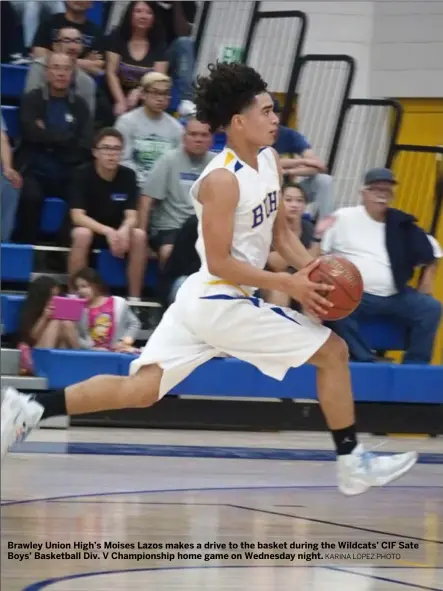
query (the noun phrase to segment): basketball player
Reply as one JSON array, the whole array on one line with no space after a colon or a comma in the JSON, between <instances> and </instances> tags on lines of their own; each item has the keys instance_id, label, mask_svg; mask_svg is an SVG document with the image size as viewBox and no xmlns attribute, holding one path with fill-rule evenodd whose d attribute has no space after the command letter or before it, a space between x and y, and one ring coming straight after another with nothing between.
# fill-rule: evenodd
<instances>
[{"instance_id":1,"label":"basketball player","mask_svg":"<svg viewBox=\"0 0 443 591\"><path fill-rule=\"evenodd\" d=\"M99 376L50 394L23 395L10 388L6 391L2 408L2 453L24 436L43 418L60 415L76 415L114 409L148 407L154 404L200 365L216 356L227 355L249 362L274 379L282 380L289 368L309 363L317 367L318 396L337 451L338 487L343 494L352 495L362 493L370 487L386 484L408 471L418 459L414 452L378 458L367 454L357 439L347 348L342 340L325 327L296 312L264 303L253 295L257 289L282 291L298 301L311 316L322 314L332 306L320 293L330 290L331 286L310 282L309 275L316 264L286 223L283 205L279 201L281 178L277 156L270 147L274 142L278 119L273 110L273 102L260 75L248 66L235 64L218 64L210 67L209 76L198 78L196 96L198 118L210 125L212 130L222 127L227 131L227 148L213 159L192 187L191 192L199 222L197 247L202 263L200 271L188 278L180 289L175 302L168 310L138 359L132 362L129 377ZM277 273L263 271L272 244L289 265L302 270L295 274Z\"/></svg>"}]
</instances>

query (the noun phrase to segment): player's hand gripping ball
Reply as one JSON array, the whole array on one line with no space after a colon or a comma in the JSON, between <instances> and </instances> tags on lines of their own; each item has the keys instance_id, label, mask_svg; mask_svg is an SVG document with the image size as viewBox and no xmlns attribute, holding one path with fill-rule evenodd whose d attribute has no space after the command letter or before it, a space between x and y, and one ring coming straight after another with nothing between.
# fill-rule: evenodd
<instances>
[{"instance_id":1,"label":"player's hand gripping ball","mask_svg":"<svg viewBox=\"0 0 443 591\"><path fill-rule=\"evenodd\" d=\"M310 280L317 283L321 283L333 285L335 289L327 293L320 294L335 305L329 309L327 315L320 319L330 321L343 319L348 316L357 308L361 301L363 294L363 281L360 273L356 266L345 258L333 255L324 255L319 258L320 263L309 275Z\"/></svg>"}]
</instances>

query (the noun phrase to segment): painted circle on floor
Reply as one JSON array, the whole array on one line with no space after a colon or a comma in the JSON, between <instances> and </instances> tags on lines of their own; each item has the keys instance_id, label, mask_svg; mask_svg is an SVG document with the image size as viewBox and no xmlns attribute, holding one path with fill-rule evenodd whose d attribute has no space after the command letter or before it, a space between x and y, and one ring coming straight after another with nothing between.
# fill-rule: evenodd
<instances>
[{"instance_id":1,"label":"painted circle on floor","mask_svg":"<svg viewBox=\"0 0 443 591\"><path fill-rule=\"evenodd\" d=\"M306 591L326 591L332 589L366 589L370 578L373 582L371 588L375 591L386 587L378 586L377 582L389 583L389 590L402 589L410 577L403 571L412 569L396 569L388 573L369 568L348 570L325 566L294 565L280 566L270 565L246 565L230 566L226 565L159 567L84 573L36 582L26 587L22 591L83 591L87 588L99 591L106 591L110 589L130 591L138 591L144 588L154 588L158 591L169 591L183 587L187 589L216 589L220 591L235 589L241 589L245 591L267 591L285 588L293 588L295 575L297 579L297 587ZM432 589L418 585L422 589Z\"/></svg>"}]
</instances>

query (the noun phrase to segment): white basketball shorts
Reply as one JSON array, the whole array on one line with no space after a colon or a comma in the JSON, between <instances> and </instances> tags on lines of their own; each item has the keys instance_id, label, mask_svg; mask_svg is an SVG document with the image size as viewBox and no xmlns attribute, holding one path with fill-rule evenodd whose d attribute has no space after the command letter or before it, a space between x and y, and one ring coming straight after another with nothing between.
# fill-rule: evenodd
<instances>
[{"instance_id":1,"label":"white basketball shorts","mask_svg":"<svg viewBox=\"0 0 443 591\"><path fill-rule=\"evenodd\" d=\"M296 311L271 305L258 298L246 296L239 287L209 283L206 277L197 273L187 279L178 292L176 300L166 312L138 359L131 363L130 374L136 373L142 366L157 364L164 370L160 388L160 399L199 366L212 358L226 356L234 357L254 365L265 374L281 381L289 369L306 363L321 347L330 336L330 329L316 323Z\"/></svg>"}]
</instances>

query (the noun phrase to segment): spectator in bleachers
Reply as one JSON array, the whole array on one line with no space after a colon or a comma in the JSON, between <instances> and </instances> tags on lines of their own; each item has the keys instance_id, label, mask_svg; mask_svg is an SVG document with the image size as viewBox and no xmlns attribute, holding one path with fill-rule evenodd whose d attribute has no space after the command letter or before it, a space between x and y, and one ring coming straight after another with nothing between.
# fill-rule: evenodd
<instances>
[{"instance_id":1,"label":"spectator in bleachers","mask_svg":"<svg viewBox=\"0 0 443 591\"><path fill-rule=\"evenodd\" d=\"M58 320L53 318L54 308L52 302L52 297L60 295L60 286L53 278L46 276L41 276L31 282L22 310L19 333L19 348L21 352L20 367L22 374L33 374L33 369L31 352L33 348L51 349L55 348L74 349L78 348L77 330L74 322Z\"/></svg>"},{"instance_id":2,"label":"spectator in bleachers","mask_svg":"<svg viewBox=\"0 0 443 591\"><path fill-rule=\"evenodd\" d=\"M146 233L137 227L137 204L138 190L134 171L119 164L123 146L123 136L114 128L103 128L96 136L93 149L94 163L88 164L78 173L70 188L71 221L73 225L71 250L69 255L68 268L71 277L78 271L86 266L92 248L109 248L113 255L119 258L128 257L128 274L129 296L134 299L140 299L146 260Z\"/></svg>"},{"instance_id":3,"label":"spectator in bleachers","mask_svg":"<svg viewBox=\"0 0 443 591\"><path fill-rule=\"evenodd\" d=\"M162 303L165 309L174 302L178 291L181 286L188 277L199 270L201 265L201 261L196 249L196 244L198 236L198 220L196 215L191 215L185 222L182 227L178 230L172 251L161 274L159 287Z\"/></svg>"},{"instance_id":4,"label":"spectator in bleachers","mask_svg":"<svg viewBox=\"0 0 443 591\"><path fill-rule=\"evenodd\" d=\"M311 253L313 257L317 257L320 253L320 241L315 235L314 223L304 216L307 203L307 197L301 185L289 182L282 187L282 197L285 209L286 218L289 226L294 233L300 240L306 249ZM275 272L285 272L294 273L298 270L292 267L288 267L287 263L278 252L272 250L269 255L267 263L268 268ZM292 307L298 307L297 302L291 301L288 295L280 292L272 291L263 294L266 301L279 306Z\"/></svg>"},{"instance_id":5,"label":"spectator in bleachers","mask_svg":"<svg viewBox=\"0 0 443 591\"><path fill-rule=\"evenodd\" d=\"M309 203L314 203L317 210L318 220L323 223L318 225L319 232L327 225L323 221L331 215L334 206L332 188L332 178L327 172L326 167L315 154L307 138L295 130L280 124L274 147L280 156L283 173L288 176L299 179L299 183L307 196ZM274 111L280 115L281 111L279 102L274 100Z\"/></svg>"},{"instance_id":6,"label":"spectator in bleachers","mask_svg":"<svg viewBox=\"0 0 443 591\"><path fill-rule=\"evenodd\" d=\"M88 107L83 99L70 93L70 89L74 68L71 58L67 54L53 53L48 57L47 74L47 88L34 90L24 95L20 108L21 142L16 153L16 166L23 174L23 186L17 219L16 241L24 243L35 243L38 234L41 212L45 197L54 196L65 198L67 188L77 166L89 159L92 129L92 122Z\"/></svg>"},{"instance_id":7,"label":"spectator in bleachers","mask_svg":"<svg viewBox=\"0 0 443 591\"><path fill-rule=\"evenodd\" d=\"M197 10L197 3L193 1L182 2L175 0L171 2L150 2L154 9L158 23L160 23L165 34L165 40L167 45L166 60L169 64L169 74L177 83L179 97L181 101L179 109L180 114L184 116L193 111L193 77L195 61L195 53L194 42L191 36L192 28L195 21ZM109 20L108 31L112 30L121 22L123 13L129 2L125 0L119 0L112 3L112 12Z\"/></svg>"},{"instance_id":8,"label":"spectator in bleachers","mask_svg":"<svg viewBox=\"0 0 443 591\"><path fill-rule=\"evenodd\" d=\"M22 21L23 39L25 51L27 55L32 47L34 38L40 22L42 14L45 12L53 15L64 12L64 2L60 0L11 0L11 4L20 16Z\"/></svg>"},{"instance_id":9,"label":"spectator in bleachers","mask_svg":"<svg viewBox=\"0 0 443 591\"><path fill-rule=\"evenodd\" d=\"M75 67L75 71L72 86L72 92L78 96L84 99L88 106L92 117L95 115L95 105L96 85L92 77L81 69L77 67L78 59L83 51L83 42L81 34L77 28L71 27L62 27L57 32L57 36L53 44L53 51L63 53L69 55L72 60ZM47 79L46 72L48 57L46 54L44 57L38 58L32 62L28 71L25 89L25 93L29 92L37 88L45 89L47 86Z\"/></svg>"},{"instance_id":10,"label":"spectator in bleachers","mask_svg":"<svg viewBox=\"0 0 443 591\"><path fill-rule=\"evenodd\" d=\"M33 44L33 55L34 59L43 57L48 55L56 38L59 29L69 27L73 27L81 32L83 40L83 50L77 62L77 66L89 74L96 75L104 71L104 38L102 30L99 26L87 19L86 15L92 3L92 0L66 0L65 5L65 12L54 15L42 23L37 31Z\"/></svg>"},{"instance_id":11,"label":"spectator in bleachers","mask_svg":"<svg viewBox=\"0 0 443 591\"><path fill-rule=\"evenodd\" d=\"M107 84L114 103L114 114L118 116L135 107L140 103L142 91L141 80L146 73L153 70L167 74L168 65L165 56L166 47L161 26L156 20L154 9L154 3L144 1L132 2L128 6L121 25L112 33L107 45L106 60L106 70Z\"/></svg>"},{"instance_id":12,"label":"spectator in bleachers","mask_svg":"<svg viewBox=\"0 0 443 591\"><path fill-rule=\"evenodd\" d=\"M165 112L170 98L171 79L164 74L157 72L150 72L143 77L141 82L144 105L120 116L116 123L116 127L122 134L124 138L124 151L122 159L122 164L131 168L136 172L139 190L143 190L150 171L158 159L169 150L176 148L180 144L183 134L183 128L178 121Z\"/></svg>"},{"instance_id":13,"label":"spectator in bleachers","mask_svg":"<svg viewBox=\"0 0 443 591\"><path fill-rule=\"evenodd\" d=\"M90 268L86 268L77 272L72 278L74 286L78 296L86 301L86 307L78 324L79 344L81 349L88 349L131 353L135 352L134 345L141 326L140 321L132 311L125 299L117 296L107 295L108 290L100 276L96 271Z\"/></svg>"},{"instance_id":14,"label":"spectator in bleachers","mask_svg":"<svg viewBox=\"0 0 443 591\"><path fill-rule=\"evenodd\" d=\"M3 118L1 116L1 150L0 154L1 172L1 242L9 242L16 222L16 213L20 196L20 192L23 182L21 175L13 168L13 161L12 152L7 133L7 128Z\"/></svg>"},{"instance_id":15,"label":"spectator in bleachers","mask_svg":"<svg viewBox=\"0 0 443 591\"><path fill-rule=\"evenodd\" d=\"M418 226L412 216L391 207L396 181L391 171L387 169L373 169L366 174L362 191L363 205L340 209L334 213L335 223L325 234L322 243L322 252L344 256L355 264L362 274L364 286L364 296L358 309L346 319L331 323L331 328L346 340L353 360L364 362L375 362L375 356L359 333L358 318L384 317L398 320L409 329L409 340L404 358L404 363L428 364L431 360L434 341L441 317L442 304L431 296L437 260L443 257L443 253L438 243ZM417 289L410 287L408 283L417 267L424 267L424 271Z\"/></svg>"},{"instance_id":16,"label":"spectator in bleachers","mask_svg":"<svg viewBox=\"0 0 443 591\"><path fill-rule=\"evenodd\" d=\"M178 231L189 216L193 215L195 211L190 195L190 189L192 185L198 178L215 155L209 151L212 140L212 136L209 126L194 119L187 122L183 145L167 153L159 159L149 175L142 192L140 200L139 221L140 227L148 231L150 246L158 253L160 266L163 267L172 250Z\"/></svg>"}]
</instances>

